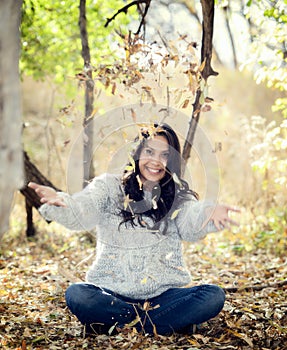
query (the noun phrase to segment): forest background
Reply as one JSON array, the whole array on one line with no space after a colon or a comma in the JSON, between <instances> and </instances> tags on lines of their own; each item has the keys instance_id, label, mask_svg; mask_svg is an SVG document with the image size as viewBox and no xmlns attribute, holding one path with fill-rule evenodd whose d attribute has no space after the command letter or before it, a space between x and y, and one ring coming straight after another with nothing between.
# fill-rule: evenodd
<instances>
[{"instance_id":1,"label":"forest background","mask_svg":"<svg viewBox=\"0 0 287 350\"><path fill-rule=\"evenodd\" d=\"M221 319L204 327L202 331L187 338L174 337L149 340L130 331L117 338L100 336L96 341L80 338L80 327L64 308L63 291L69 282L83 279L89 261L84 259L93 253L95 243L93 234L85 232L74 234L54 223L48 224L36 214L37 236L31 240L25 236L26 222L23 195L16 194L10 220L10 229L1 241L1 273L4 283L0 290L1 300L1 347L7 348L63 348L63 344L70 348L121 348L204 348L253 348L280 349L286 338L286 264L287 208L286 204L287 184L286 168L287 128L286 87L287 81L286 58L286 1L238 1L217 1L215 10L213 67L220 75L209 78L203 89L205 94L200 119L198 134L211 146L210 158L203 160L201 156L204 149L198 137L195 141L186 172L192 179L192 186L203 198L209 193L220 201L231 203L241 208L240 226L206 238L204 242L185 246L187 263L193 275L193 282L204 281L216 283L226 287L230 295ZM143 104L149 106L150 118L158 117L163 106L180 112L180 120L167 116L171 124L175 123L180 130L187 130L195 94L201 83L200 74L203 68L200 64L201 26L201 3L197 1L158 1L145 2L119 14L105 27L106 22L124 5L122 1L115 0L102 3L93 1L87 2L87 23L91 60L90 64L95 84L92 115L95 122L96 144L93 165L95 176L109 169L118 169L126 159L122 153L117 153L136 129L114 129L106 138L96 138L124 115L122 110L129 111L132 121L141 123L140 111ZM85 113L85 83L89 70L83 70L80 35L78 24L78 2L68 1L46 3L41 1L24 0L21 29L21 57L23 117L23 147L42 173L60 189L74 192L81 189L83 181L82 127ZM135 36L144 9L148 2L149 6L141 31ZM183 131L179 134L183 143L186 136ZM211 172L206 167L209 163L214 167Z\"/></svg>"}]
</instances>

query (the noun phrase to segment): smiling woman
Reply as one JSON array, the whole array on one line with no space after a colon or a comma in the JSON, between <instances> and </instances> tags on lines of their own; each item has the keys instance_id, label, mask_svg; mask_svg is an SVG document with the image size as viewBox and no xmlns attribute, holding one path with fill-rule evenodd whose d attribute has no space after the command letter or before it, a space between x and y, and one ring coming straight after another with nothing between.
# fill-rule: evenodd
<instances>
[{"instance_id":1,"label":"smiling woman","mask_svg":"<svg viewBox=\"0 0 287 350\"><path fill-rule=\"evenodd\" d=\"M144 185L147 181L154 182L159 182L164 176L169 154L169 145L167 139L163 136L155 136L154 138L148 141L142 150L140 155L139 164L140 176L141 180Z\"/></svg>"},{"instance_id":2,"label":"smiling woman","mask_svg":"<svg viewBox=\"0 0 287 350\"><path fill-rule=\"evenodd\" d=\"M141 129L139 135L135 140L137 146L131 158L132 162L127 165L123 178L123 184L125 195L132 199L127 207L122 210L122 214L125 222L130 220L133 224L135 219L139 225L145 225L146 221L142 217L143 213L153 219L153 229L158 229L158 225L162 224L161 220L172 211L172 206L175 210L181 199L187 194L198 198L197 194L189 189L188 185L182 178L181 163L182 163L179 139L173 129L166 124L152 124Z\"/></svg>"},{"instance_id":3,"label":"smiling woman","mask_svg":"<svg viewBox=\"0 0 287 350\"><path fill-rule=\"evenodd\" d=\"M72 195L56 192L50 188L32 183L28 185L34 189L44 204L39 210L46 219L57 221L68 228L76 230L87 230L95 228L97 233L96 259L86 275L86 283L73 284L66 290L66 300L69 308L85 326L87 333L111 333L127 327L135 327L139 331L151 334L169 334L173 332L187 332L193 329L193 325L204 322L217 315L223 307L225 298L223 290L218 286L205 284L198 286L186 287L190 282L190 273L185 267L181 245L182 241L195 241L204 237L207 233L221 230L227 225L236 223L229 218L228 212L237 210L229 206L212 204L199 201L197 194L190 189L188 183L182 179L180 146L178 138L174 130L166 124L153 124L140 130L135 142L136 146L122 175L104 174L96 178L82 191Z\"/></svg>"}]
</instances>

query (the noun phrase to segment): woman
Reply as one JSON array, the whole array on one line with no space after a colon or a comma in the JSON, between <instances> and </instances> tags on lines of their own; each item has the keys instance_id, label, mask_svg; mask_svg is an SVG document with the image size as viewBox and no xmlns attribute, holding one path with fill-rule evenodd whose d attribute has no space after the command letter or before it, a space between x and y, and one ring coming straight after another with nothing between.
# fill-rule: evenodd
<instances>
[{"instance_id":1,"label":"woman","mask_svg":"<svg viewBox=\"0 0 287 350\"><path fill-rule=\"evenodd\" d=\"M194 325L202 323L216 316L223 307L226 296L220 287L213 285L203 285L191 287L185 287L190 281L190 275L184 265L181 245L182 241L195 241L204 237L207 233L221 230L227 225L237 223L229 218L228 211L239 211L224 205L215 205L198 201L197 195L181 177L181 161L179 140L173 129L166 124L160 125L155 124L141 130L136 141L137 146L122 176L107 174L97 177L82 191L71 196L65 193L58 193L51 188L32 183L28 184L41 198L42 205L40 212L46 219L56 221L70 229L85 230L96 228L97 236L96 259L87 274L86 283L74 283L66 290L66 301L69 308L85 326L88 333L111 332L114 328L119 330L128 325L150 334L155 333L166 335L175 332L185 332Z\"/></svg>"}]
</instances>

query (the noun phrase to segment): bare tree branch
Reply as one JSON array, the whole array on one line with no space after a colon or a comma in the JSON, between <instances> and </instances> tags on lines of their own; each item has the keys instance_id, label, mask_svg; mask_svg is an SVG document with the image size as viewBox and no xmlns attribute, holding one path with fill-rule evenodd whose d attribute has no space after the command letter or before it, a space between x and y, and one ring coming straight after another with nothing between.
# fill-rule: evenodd
<instances>
[{"instance_id":1,"label":"bare tree branch","mask_svg":"<svg viewBox=\"0 0 287 350\"><path fill-rule=\"evenodd\" d=\"M215 76L219 74L213 70L211 66L212 50L213 46L212 39L213 41L214 18L214 0L201 0L203 19L202 25L203 27L202 39L201 58L202 64L205 60L205 65L202 73L202 77L206 80L211 75Z\"/></svg>"},{"instance_id":2,"label":"bare tree branch","mask_svg":"<svg viewBox=\"0 0 287 350\"><path fill-rule=\"evenodd\" d=\"M120 9L110 18L108 18L105 24L105 28L106 27L121 13L123 13L127 14L129 8L136 5L139 9L140 8L139 5L144 4L146 5L144 11L142 12L141 10L141 16L142 16L140 24L138 29L136 33L134 34L139 34L141 30L141 29L145 22L145 18L147 14L151 1L152 0L136 0L126 5Z\"/></svg>"},{"instance_id":3,"label":"bare tree branch","mask_svg":"<svg viewBox=\"0 0 287 350\"><path fill-rule=\"evenodd\" d=\"M283 280L283 281L266 284L256 285L245 286L233 287L227 287L223 289L227 292L233 293L243 291L258 291L262 290L266 288L277 288L282 287L287 285L287 280Z\"/></svg>"}]
</instances>

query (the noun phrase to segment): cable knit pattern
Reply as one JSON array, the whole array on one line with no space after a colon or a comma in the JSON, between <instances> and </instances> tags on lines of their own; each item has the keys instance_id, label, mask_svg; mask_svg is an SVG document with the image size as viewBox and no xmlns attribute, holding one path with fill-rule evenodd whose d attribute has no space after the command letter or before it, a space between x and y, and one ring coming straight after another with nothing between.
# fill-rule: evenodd
<instances>
[{"instance_id":1,"label":"cable knit pattern","mask_svg":"<svg viewBox=\"0 0 287 350\"><path fill-rule=\"evenodd\" d=\"M162 223L157 233L142 227L133 228L130 224L118 226L123 218L118 214L124 198L119 175L104 174L94 179L82 192L71 195L59 192L68 207L58 207L45 204L41 206L40 212L46 219L55 221L72 230L88 230L96 228L97 236L96 258L87 274L87 281L99 287L107 289L124 296L136 299L147 299L159 295L170 288L180 287L184 286L190 282L190 275L184 265L181 244L182 240L193 241L201 239L209 232L217 231L212 221L203 228L201 227L206 219L205 209L212 204L192 200L185 202L177 212L176 218L172 214L167 218L168 226L166 233L161 235ZM147 223L149 218L144 218Z\"/></svg>"}]
</instances>

